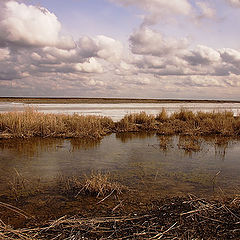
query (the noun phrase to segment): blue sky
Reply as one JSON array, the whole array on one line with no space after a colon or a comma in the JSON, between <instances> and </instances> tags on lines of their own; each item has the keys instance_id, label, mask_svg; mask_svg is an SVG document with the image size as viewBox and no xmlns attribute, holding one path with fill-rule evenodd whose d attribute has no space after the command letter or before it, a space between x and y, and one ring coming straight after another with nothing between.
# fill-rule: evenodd
<instances>
[{"instance_id":1,"label":"blue sky","mask_svg":"<svg viewBox=\"0 0 240 240\"><path fill-rule=\"evenodd\" d=\"M120 6L119 4L110 2L106 0L67 0L44 0L40 1L28 1L33 4L45 7L56 14L63 26L64 31L72 35L77 38L80 35L88 35L93 36L102 34L117 38L126 41L133 30L139 27L142 20L138 15L144 14L144 11L132 6L128 8ZM240 48L240 44L239 40L240 34L234 27L240 19L239 9L230 7L224 0L213 0L209 2L215 7L218 15L217 19L214 21L208 19L204 19L199 24L195 25L192 24L187 21L181 21L180 26L162 23L156 24L155 29L159 29L166 34L171 34L171 36L191 36L196 43L205 44L210 44L214 47L225 47L227 43L232 46ZM197 2L192 0L191 3L195 6Z\"/></svg>"},{"instance_id":2,"label":"blue sky","mask_svg":"<svg viewBox=\"0 0 240 240\"><path fill-rule=\"evenodd\" d=\"M141 19L135 16L141 12L134 8L124 8L120 5L111 3L106 0L67 0L69 1L59 0L61 1L53 0L49 1L43 0L40 5L48 9L56 14L63 25L63 29L70 34L77 38L80 35L88 35L92 36L99 35L105 35L123 40L127 40L131 32L141 24ZM35 4L39 4L39 1L31 1Z\"/></svg>"},{"instance_id":3,"label":"blue sky","mask_svg":"<svg viewBox=\"0 0 240 240\"><path fill-rule=\"evenodd\" d=\"M0 95L23 96L57 96L110 97L168 98L225 99L240 99L240 33L239 29L240 19L240 1L236 0L131 0L44 0L40 1L32 0L4 0L0 4Z\"/></svg>"}]
</instances>

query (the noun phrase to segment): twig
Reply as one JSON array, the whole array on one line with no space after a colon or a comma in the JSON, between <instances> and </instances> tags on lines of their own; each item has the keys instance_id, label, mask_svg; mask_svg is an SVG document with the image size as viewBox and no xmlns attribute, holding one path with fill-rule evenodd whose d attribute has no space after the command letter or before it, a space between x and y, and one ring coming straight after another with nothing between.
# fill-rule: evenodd
<instances>
[{"instance_id":1,"label":"twig","mask_svg":"<svg viewBox=\"0 0 240 240\"><path fill-rule=\"evenodd\" d=\"M104 201L108 198L114 193L115 189L113 189L111 193L97 203L98 204L99 204Z\"/></svg>"},{"instance_id":2,"label":"twig","mask_svg":"<svg viewBox=\"0 0 240 240\"><path fill-rule=\"evenodd\" d=\"M155 238L160 239L161 239L164 234L165 234L174 228L174 227L177 223L176 221L172 226L162 233L160 233L149 239L157 239Z\"/></svg>"},{"instance_id":3,"label":"twig","mask_svg":"<svg viewBox=\"0 0 240 240\"><path fill-rule=\"evenodd\" d=\"M17 213L22 216L26 218L26 219L33 218L33 216L30 217L26 215L28 213L26 213L22 210L16 207L6 203L0 202L0 206L3 207L8 208L6 209L12 210L12 211Z\"/></svg>"}]
</instances>

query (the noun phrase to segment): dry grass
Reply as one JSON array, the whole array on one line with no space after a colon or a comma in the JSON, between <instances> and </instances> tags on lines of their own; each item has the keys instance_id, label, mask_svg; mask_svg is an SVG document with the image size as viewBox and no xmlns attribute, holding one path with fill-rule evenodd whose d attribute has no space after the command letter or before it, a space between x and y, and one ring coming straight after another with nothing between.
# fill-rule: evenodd
<instances>
[{"instance_id":1,"label":"dry grass","mask_svg":"<svg viewBox=\"0 0 240 240\"><path fill-rule=\"evenodd\" d=\"M155 117L154 115L149 115L144 112L140 112L140 113L129 114L127 115L122 119L118 122L116 124L116 130L119 132L128 132L147 131L152 131L157 129L157 127Z\"/></svg>"},{"instance_id":2,"label":"dry grass","mask_svg":"<svg viewBox=\"0 0 240 240\"><path fill-rule=\"evenodd\" d=\"M60 240L65 239L177 239L181 240L198 239L239 239L240 235L239 228L240 224L239 207L239 196L232 200L220 201L210 201L190 195L188 198L182 198L166 199L162 201L156 201L151 204L151 210L134 215L101 217L84 218L77 216L69 217L65 216L53 221L49 221L42 225L36 225L33 227L19 229L15 229L0 220L0 239L7 240L28 240L47 239L51 240L56 239Z\"/></svg>"},{"instance_id":3,"label":"dry grass","mask_svg":"<svg viewBox=\"0 0 240 240\"><path fill-rule=\"evenodd\" d=\"M191 111L189 111L182 109L178 112L174 113L164 122L160 126L159 124L158 134L161 135L183 134L184 135L210 135L233 136L240 136L240 117L234 117L233 112L212 112L208 113L200 112L194 113Z\"/></svg>"},{"instance_id":4,"label":"dry grass","mask_svg":"<svg viewBox=\"0 0 240 240\"><path fill-rule=\"evenodd\" d=\"M78 138L87 137L97 139L110 132L113 126L113 122L110 118L94 116L81 116L76 114L72 115L58 114L47 114L38 112L32 108L28 108L23 112L9 112L0 114L0 133L3 135L9 135L13 137L23 138L34 137L80 137Z\"/></svg>"},{"instance_id":5,"label":"dry grass","mask_svg":"<svg viewBox=\"0 0 240 240\"><path fill-rule=\"evenodd\" d=\"M199 112L195 113L191 111L183 109L170 115L169 116L164 108L157 116L149 115L144 112L131 114L126 115L123 119L116 123L116 132L131 132L148 131L152 131L157 130L157 134L162 135L172 135L176 134L185 135L210 135L233 136L240 136L240 117L234 117L233 112L207 112L209 113Z\"/></svg>"},{"instance_id":6,"label":"dry grass","mask_svg":"<svg viewBox=\"0 0 240 240\"><path fill-rule=\"evenodd\" d=\"M68 196L72 196L76 197L82 194L85 195L95 196L98 197L103 196L103 197L113 193L117 194L121 194L125 189L126 191L126 187L119 183L112 180L110 174L97 173L93 173L89 176L85 176L85 178L74 177L76 176L71 177L59 176L58 180L62 193Z\"/></svg>"},{"instance_id":7,"label":"dry grass","mask_svg":"<svg viewBox=\"0 0 240 240\"><path fill-rule=\"evenodd\" d=\"M158 121L163 122L167 121L169 117L168 116L167 112L166 112L165 108L162 108L162 111L157 115L155 119Z\"/></svg>"},{"instance_id":8,"label":"dry grass","mask_svg":"<svg viewBox=\"0 0 240 240\"><path fill-rule=\"evenodd\" d=\"M157 134L162 135L172 135L176 134L185 135L210 135L233 136L240 136L240 117L234 117L233 112L212 112L208 113L200 112L194 113L190 111L183 109L169 116L164 108L162 110L157 116L149 115L144 112L125 115L123 119L115 123L110 118L97 116L89 116L58 114L46 114L38 112L30 108L22 112L16 112L0 113L0 138L7 138L52 137L90 138L95 139L99 139L108 133L117 132L146 132L157 131Z\"/></svg>"},{"instance_id":9,"label":"dry grass","mask_svg":"<svg viewBox=\"0 0 240 240\"><path fill-rule=\"evenodd\" d=\"M95 174L93 173L89 176L91 177L86 177L85 182L84 180L83 191L86 193L91 195L102 196L106 196L106 195L111 193L114 192L120 195L125 188L125 187L119 183L112 181L110 175L108 174L103 174L99 173Z\"/></svg>"}]
</instances>

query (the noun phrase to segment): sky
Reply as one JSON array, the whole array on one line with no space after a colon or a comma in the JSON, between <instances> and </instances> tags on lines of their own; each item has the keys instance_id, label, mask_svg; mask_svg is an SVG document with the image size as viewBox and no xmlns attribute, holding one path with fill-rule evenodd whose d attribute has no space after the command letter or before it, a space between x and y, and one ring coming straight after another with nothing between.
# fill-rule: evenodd
<instances>
[{"instance_id":1,"label":"sky","mask_svg":"<svg viewBox=\"0 0 240 240\"><path fill-rule=\"evenodd\" d=\"M240 0L70 0L0 0L0 96L83 97L161 98L166 99L213 99L240 100Z\"/></svg>"}]
</instances>

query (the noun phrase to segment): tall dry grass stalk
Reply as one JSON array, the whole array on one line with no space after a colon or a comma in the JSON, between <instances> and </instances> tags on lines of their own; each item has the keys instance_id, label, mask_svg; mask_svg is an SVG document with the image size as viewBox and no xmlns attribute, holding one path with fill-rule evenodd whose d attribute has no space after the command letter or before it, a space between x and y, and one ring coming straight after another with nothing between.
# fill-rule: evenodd
<instances>
[{"instance_id":1,"label":"tall dry grass stalk","mask_svg":"<svg viewBox=\"0 0 240 240\"><path fill-rule=\"evenodd\" d=\"M94 139L100 138L109 132L111 132L114 125L112 120L106 117L90 116L83 116L75 114L71 115L61 114L49 114L41 113L31 108L29 108L22 112L9 112L0 114L0 133L14 137L26 138L31 137L78 137L80 138L85 137L96 138Z\"/></svg>"},{"instance_id":2,"label":"tall dry grass stalk","mask_svg":"<svg viewBox=\"0 0 240 240\"><path fill-rule=\"evenodd\" d=\"M23 112L9 112L0 114L0 137L16 137L20 138L39 137L68 137L100 139L100 138L108 133L117 132L144 132L157 131L157 134L162 135L172 135L176 134L185 135L211 135L234 136L240 136L240 116L235 117L232 112L212 112L208 113L200 112L194 113L194 112L183 109L169 116L164 108L162 110L157 116L149 115L144 112L129 114L125 116L119 121L115 123L109 117L91 116L84 116L76 114L71 115L61 114L47 114L38 112L32 108L28 108Z\"/></svg>"}]
</instances>

